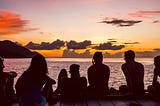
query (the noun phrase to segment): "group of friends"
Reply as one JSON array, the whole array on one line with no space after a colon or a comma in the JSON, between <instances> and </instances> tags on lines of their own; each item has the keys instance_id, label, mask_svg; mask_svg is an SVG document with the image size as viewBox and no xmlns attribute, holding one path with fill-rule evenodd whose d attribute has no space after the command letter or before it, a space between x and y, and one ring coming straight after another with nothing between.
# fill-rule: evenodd
<instances>
[{"instance_id":1,"label":"group of friends","mask_svg":"<svg viewBox=\"0 0 160 106\"><path fill-rule=\"evenodd\" d=\"M52 85L57 83L55 80L48 76L48 72L47 63L44 56L40 54L35 55L32 59L29 67L18 79L15 85L16 94L13 85L14 79L18 74L15 72L4 72L3 69L5 67L3 63L3 58L0 58L0 103L6 106L9 105L9 100L12 100L12 97L16 96L19 100L19 106L45 106L46 102L54 101L52 100L55 95L60 97L60 99L69 100L79 99L94 98L100 98L105 96L111 93L108 85L110 74L110 67L103 63L103 56L102 52L95 52L92 59L92 65L88 69L87 73L88 77L81 77L79 72L80 66L79 64L71 64L70 66L69 73L71 77L69 79L68 74L66 69L62 69L58 76L57 89L53 91ZM135 52L131 50L127 50L129 51L124 52L124 57L125 63L121 67L126 79L126 85L121 85L119 88L119 94L130 95L139 96L145 94L144 85L144 68L143 64L135 61ZM152 85L149 86L148 89L149 92L156 95L160 95L160 85L157 79L160 74L160 56L156 56L154 59L154 65L155 65Z\"/></svg>"}]
</instances>

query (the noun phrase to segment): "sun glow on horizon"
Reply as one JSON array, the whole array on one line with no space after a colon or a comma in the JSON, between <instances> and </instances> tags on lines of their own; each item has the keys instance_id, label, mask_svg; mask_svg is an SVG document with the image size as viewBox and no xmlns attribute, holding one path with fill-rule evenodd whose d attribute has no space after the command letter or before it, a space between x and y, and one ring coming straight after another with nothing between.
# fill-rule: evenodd
<instances>
[{"instance_id":1,"label":"sun glow on horizon","mask_svg":"<svg viewBox=\"0 0 160 106\"><path fill-rule=\"evenodd\" d=\"M46 57L53 57L57 58L62 57L63 51L61 50L30 50L33 51L37 52L45 56Z\"/></svg>"},{"instance_id":2,"label":"sun glow on horizon","mask_svg":"<svg viewBox=\"0 0 160 106\"><path fill-rule=\"evenodd\" d=\"M29 42L33 42L31 46L30 50L38 52L42 54L46 57L63 57L63 53L71 53L70 55L74 54L85 55L92 55L96 51L101 51L105 54L106 53L112 55L123 52L130 49L137 52L141 52L152 51L160 49L160 29L159 31L160 23L160 0L95 0L38 0L40 1L32 0L16 0L17 2L10 0L1 0L0 7L0 41L5 40L9 40L20 43L24 46L28 44ZM91 44L83 41L87 40L91 42ZM56 41L57 38L60 41ZM70 42L68 46L66 45ZM65 43L65 45L62 44Z\"/></svg>"}]
</instances>

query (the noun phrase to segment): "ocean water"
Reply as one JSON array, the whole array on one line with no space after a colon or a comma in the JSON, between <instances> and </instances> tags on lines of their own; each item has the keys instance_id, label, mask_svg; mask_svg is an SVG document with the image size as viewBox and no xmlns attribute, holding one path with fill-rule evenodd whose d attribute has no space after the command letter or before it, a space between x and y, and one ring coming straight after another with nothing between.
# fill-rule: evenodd
<instances>
[{"instance_id":1,"label":"ocean water","mask_svg":"<svg viewBox=\"0 0 160 106\"><path fill-rule=\"evenodd\" d=\"M69 71L69 66L72 64L79 64L80 66L80 72L81 76L85 76L87 79L87 70L90 65L92 65L91 61L93 60L90 58L46 58L48 67L49 75L49 76L57 81L58 77L58 75L61 69L64 68L68 71ZM108 65L110 69L111 73L110 74L109 83L109 87L113 87L117 89L118 89L119 86L123 84L126 84L125 78L121 69L121 66L124 62L123 58L104 58L103 63L104 61L104 64ZM4 61L4 65L5 65L4 71L8 72L9 71L14 71L18 73L18 75L15 79L14 84L15 84L20 75L29 67L31 60L31 58L10 59L8 59L6 58ZM141 62L144 66L145 70L145 74L144 78L145 90L149 84L150 85L151 85L153 77L153 71L154 67L153 62L153 58L137 58L136 61ZM54 91L55 90L57 86L57 84L56 84L54 85L53 86ZM70 78L69 72L68 75Z\"/></svg>"}]
</instances>

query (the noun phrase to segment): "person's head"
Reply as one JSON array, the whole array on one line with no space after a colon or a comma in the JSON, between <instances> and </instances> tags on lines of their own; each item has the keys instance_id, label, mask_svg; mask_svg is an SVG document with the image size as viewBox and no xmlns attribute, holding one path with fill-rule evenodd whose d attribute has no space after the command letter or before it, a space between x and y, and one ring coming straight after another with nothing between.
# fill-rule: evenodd
<instances>
[{"instance_id":1,"label":"person's head","mask_svg":"<svg viewBox=\"0 0 160 106\"><path fill-rule=\"evenodd\" d=\"M68 77L66 69L61 69L60 74L59 72L58 80L61 80L61 78L66 77Z\"/></svg>"},{"instance_id":2,"label":"person's head","mask_svg":"<svg viewBox=\"0 0 160 106\"><path fill-rule=\"evenodd\" d=\"M3 68L5 68L4 64L3 63L4 60L1 56L0 59L0 72L3 72Z\"/></svg>"},{"instance_id":3,"label":"person's head","mask_svg":"<svg viewBox=\"0 0 160 106\"><path fill-rule=\"evenodd\" d=\"M70 64L70 69L69 73L71 74L71 78L79 78L80 76L79 70L80 66L77 64L72 64L71 66Z\"/></svg>"},{"instance_id":4,"label":"person's head","mask_svg":"<svg viewBox=\"0 0 160 106\"><path fill-rule=\"evenodd\" d=\"M29 69L28 69L32 75L35 75L35 77L45 76L48 72L47 63L44 56L40 54L37 54L32 58L31 63Z\"/></svg>"},{"instance_id":5,"label":"person's head","mask_svg":"<svg viewBox=\"0 0 160 106\"><path fill-rule=\"evenodd\" d=\"M135 57L135 52L131 50L129 50L124 53L124 57L125 61L128 61L126 62L130 61L134 61Z\"/></svg>"},{"instance_id":6,"label":"person's head","mask_svg":"<svg viewBox=\"0 0 160 106\"><path fill-rule=\"evenodd\" d=\"M155 67L159 68L158 67L160 68L160 54L158 57L157 55L154 59L154 63Z\"/></svg>"},{"instance_id":7,"label":"person's head","mask_svg":"<svg viewBox=\"0 0 160 106\"><path fill-rule=\"evenodd\" d=\"M95 52L92 59L92 63L94 64L98 63L102 63L103 59L103 57L102 52Z\"/></svg>"}]
</instances>

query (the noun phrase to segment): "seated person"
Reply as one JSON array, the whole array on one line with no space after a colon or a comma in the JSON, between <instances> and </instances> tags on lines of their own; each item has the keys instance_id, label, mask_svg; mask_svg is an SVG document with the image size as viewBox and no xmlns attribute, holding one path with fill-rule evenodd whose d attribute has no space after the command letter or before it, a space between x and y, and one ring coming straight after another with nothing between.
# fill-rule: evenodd
<instances>
[{"instance_id":1,"label":"seated person","mask_svg":"<svg viewBox=\"0 0 160 106\"><path fill-rule=\"evenodd\" d=\"M158 57L157 55L154 59L154 63L155 67L154 70L153 81L151 86L148 86L148 88L149 92L155 95L155 96L159 96L160 98L159 94L160 96L160 85L157 79L158 79L159 76L160 78L160 54Z\"/></svg>"},{"instance_id":2,"label":"seated person","mask_svg":"<svg viewBox=\"0 0 160 106\"><path fill-rule=\"evenodd\" d=\"M108 82L109 80L110 70L108 66L104 64L103 63L103 57L102 52L95 52L95 54L93 56L92 63L93 63L88 69L88 83L89 81L88 92L90 97L101 97L106 96L109 92Z\"/></svg>"},{"instance_id":3,"label":"seated person","mask_svg":"<svg viewBox=\"0 0 160 106\"><path fill-rule=\"evenodd\" d=\"M51 78L48 76L46 76L46 81L42 90L42 94L46 99L49 105L51 105L55 103L57 102L52 99L54 99L53 94L53 90L52 85L56 84L55 80Z\"/></svg>"},{"instance_id":4,"label":"seated person","mask_svg":"<svg viewBox=\"0 0 160 106\"><path fill-rule=\"evenodd\" d=\"M60 94L62 90L62 84L63 86L62 82L63 84L62 80L65 78L69 78L68 77L66 69L62 69L59 74L58 77L57 89L55 90L54 94Z\"/></svg>"},{"instance_id":5,"label":"seated person","mask_svg":"<svg viewBox=\"0 0 160 106\"><path fill-rule=\"evenodd\" d=\"M45 57L40 54L36 54L32 59L29 67L19 78L15 86L17 95L19 96L19 105L22 106L45 106L46 102L46 100L51 91L52 94L52 86L50 85L57 83L47 75L48 73L47 63L45 59ZM44 94L43 96L42 94L42 89ZM48 93L48 94L46 93L47 91ZM44 85L44 89L43 87ZM45 95L46 94L48 95Z\"/></svg>"},{"instance_id":6,"label":"seated person","mask_svg":"<svg viewBox=\"0 0 160 106\"><path fill-rule=\"evenodd\" d=\"M128 94L131 95L143 95L144 93L144 81L143 83L144 77L144 66L140 63L135 61L135 55L134 51L130 50L126 51L124 54L124 58L126 62L126 64L125 62L122 66L122 70L125 76L127 84Z\"/></svg>"},{"instance_id":7,"label":"seated person","mask_svg":"<svg viewBox=\"0 0 160 106\"><path fill-rule=\"evenodd\" d=\"M79 68L80 66L77 64L72 64L70 67L70 69L69 73L71 74L71 78L67 78L63 79L64 82L62 86L62 90L61 95L62 99L72 100L76 100L83 99L85 96L85 92L87 85L87 81L85 77L80 77Z\"/></svg>"},{"instance_id":8,"label":"seated person","mask_svg":"<svg viewBox=\"0 0 160 106\"><path fill-rule=\"evenodd\" d=\"M3 63L4 59L3 61L3 58L0 57L0 98L2 102L7 102L5 103L10 102L14 99L13 97L15 96L15 92L13 87L14 79L17 75L17 73L15 72L3 72L3 70L5 67Z\"/></svg>"},{"instance_id":9,"label":"seated person","mask_svg":"<svg viewBox=\"0 0 160 106\"><path fill-rule=\"evenodd\" d=\"M152 85L154 86L158 86L156 85L159 84L159 81L158 83L157 79L160 75L160 56L156 56L154 59L154 66L155 64L154 73Z\"/></svg>"}]
</instances>

